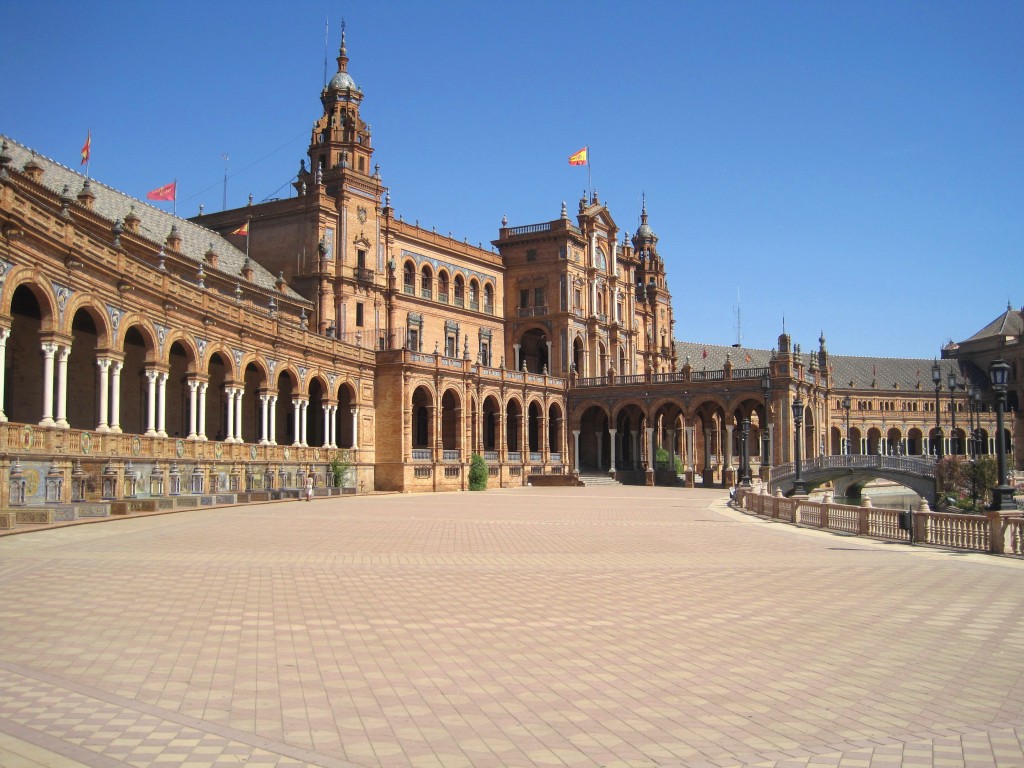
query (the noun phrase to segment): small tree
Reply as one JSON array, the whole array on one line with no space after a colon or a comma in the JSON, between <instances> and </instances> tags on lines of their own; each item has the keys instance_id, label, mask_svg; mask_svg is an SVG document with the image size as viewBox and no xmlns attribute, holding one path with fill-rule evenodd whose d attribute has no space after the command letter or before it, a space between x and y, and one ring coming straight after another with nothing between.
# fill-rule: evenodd
<instances>
[{"instance_id":1,"label":"small tree","mask_svg":"<svg viewBox=\"0 0 1024 768\"><path fill-rule=\"evenodd\" d=\"M485 460L481 455L474 453L471 457L469 473L469 491L479 491L486 490L488 479L488 469Z\"/></svg>"},{"instance_id":2,"label":"small tree","mask_svg":"<svg viewBox=\"0 0 1024 768\"><path fill-rule=\"evenodd\" d=\"M337 487L343 487L345 479L351 467L351 462L339 452L331 460L329 464L334 486Z\"/></svg>"}]
</instances>

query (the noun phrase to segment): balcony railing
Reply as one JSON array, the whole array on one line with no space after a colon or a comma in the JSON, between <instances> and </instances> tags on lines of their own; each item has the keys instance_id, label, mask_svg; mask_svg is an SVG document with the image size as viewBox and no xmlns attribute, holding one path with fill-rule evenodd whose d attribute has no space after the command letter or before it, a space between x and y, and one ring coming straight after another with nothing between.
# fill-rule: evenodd
<instances>
[{"instance_id":1,"label":"balcony railing","mask_svg":"<svg viewBox=\"0 0 1024 768\"><path fill-rule=\"evenodd\" d=\"M442 461L447 462L456 462L460 461L461 457L459 450L442 450Z\"/></svg>"},{"instance_id":2,"label":"balcony railing","mask_svg":"<svg viewBox=\"0 0 1024 768\"><path fill-rule=\"evenodd\" d=\"M361 267L354 267L353 270L354 276L357 281L368 283L373 283L375 274L373 270Z\"/></svg>"},{"instance_id":3,"label":"balcony railing","mask_svg":"<svg viewBox=\"0 0 1024 768\"><path fill-rule=\"evenodd\" d=\"M432 289L428 287L422 287L421 290L421 298L428 299L428 300L432 299Z\"/></svg>"},{"instance_id":4,"label":"balcony railing","mask_svg":"<svg viewBox=\"0 0 1024 768\"><path fill-rule=\"evenodd\" d=\"M411 452L411 457L413 461L432 461L433 457L433 450L429 448L424 449L420 448L414 448Z\"/></svg>"}]
</instances>

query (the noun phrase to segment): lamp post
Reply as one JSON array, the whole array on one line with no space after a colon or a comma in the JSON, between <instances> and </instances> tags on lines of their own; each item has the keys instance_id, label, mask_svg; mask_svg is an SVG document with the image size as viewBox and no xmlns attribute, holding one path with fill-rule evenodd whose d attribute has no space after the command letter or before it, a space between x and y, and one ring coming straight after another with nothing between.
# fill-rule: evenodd
<instances>
[{"instance_id":1,"label":"lamp post","mask_svg":"<svg viewBox=\"0 0 1024 768\"><path fill-rule=\"evenodd\" d=\"M1015 509L1013 498L1014 489L1006 484L1006 468L1004 422L1003 418L1010 365L1001 359L997 359L989 366L989 372L992 388L996 396L996 405L997 429L996 442L998 485L992 490L993 500L991 510L996 511L1009 511Z\"/></svg>"},{"instance_id":2,"label":"lamp post","mask_svg":"<svg viewBox=\"0 0 1024 768\"><path fill-rule=\"evenodd\" d=\"M765 418L762 427L762 466L766 466L770 467L770 452L771 438L769 426L769 410L771 387L770 375L766 372L761 379L761 384L764 396L764 408Z\"/></svg>"},{"instance_id":3,"label":"lamp post","mask_svg":"<svg viewBox=\"0 0 1024 768\"><path fill-rule=\"evenodd\" d=\"M741 457L742 463L740 485L748 489L752 485L751 480L749 444L748 443L750 428L750 418L744 418L741 422L742 448Z\"/></svg>"},{"instance_id":4,"label":"lamp post","mask_svg":"<svg viewBox=\"0 0 1024 768\"><path fill-rule=\"evenodd\" d=\"M980 455L978 443L978 423L980 423L980 414L977 413L977 403L979 396L977 388L972 385L968 391L968 400L970 427L970 431L969 450L973 459L978 459Z\"/></svg>"},{"instance_id":5,"label":"lamp post","mask_svg":"<svg viewBox=\"0 0 1024 768\"><path fill-rule=\"evenodd\" d=\"M936 431L938 442L934 452L937 460L942 459L943 449L943 438L940 420L940 402L939 398L942 385L941 369L935 359L931 370L935 391Z\"/></svg>"},{"instance_id":6,"label":"lamp post","mask_svg":"<svg viewBox=\"0 0 1024 768\"><path fill-rule=\"evenodd\" d=\"M803 496L807 493L805 485L803 480L801 468L801 428L803 417L804 404L798 393L797 398L792 402L792 412L794 424L795 452L795 472L793 496Z\"/></svg>"},{"instance_id":7,"label":"lamp post","mask_svg":"<svg viewBox=\"0 0 1024 768\"><path fill-rule=\"evenodd\" d=\"M947 378L947 383L950 394L951 414L951 454L955 455L958 454L955 401L953 396L958 385L955 373L950 371Z\"/></svg>"},{"instance_id":8,"label":"lamp post","mask_svg":"<svg viewBox=\"0 0 1024 768\"><path fill-rule=\"evenodd\" d=\"M850 396L846 395L841 403L845 411L845 422L844 455L848 455L851 453L850 448L850 414L852 402Z\"/></svg>"}]
</instances>

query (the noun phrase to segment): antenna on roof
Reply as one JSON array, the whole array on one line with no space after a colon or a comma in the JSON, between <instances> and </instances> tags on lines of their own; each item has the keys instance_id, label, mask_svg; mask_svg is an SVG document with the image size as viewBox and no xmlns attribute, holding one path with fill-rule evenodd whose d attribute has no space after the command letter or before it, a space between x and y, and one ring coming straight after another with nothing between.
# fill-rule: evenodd
<instances>
[{"instance_id":1,"label":"antenna on roof","mask_svg":"<svg viewBox=\"0 0 1024 768\"><path fill-rule=\"evenodd\" d=\"M734 307L734 313L736 341L735 346L740 348L742 345L742 336L741 317L740 298L739 289L737 286L737 301Z\"/></svg>"},{"instance_id":2,"label":"antenna on roof","mask_svg":"<svg viewBox=\"0 0 1024 768\"><path fill-rule=\"evenodd\" d=\"M326 88L327 84L328 62L328 50L329 28L329 14L325 14L325 35L324 58L324 87Z\"/></svg>"}]
</instances>

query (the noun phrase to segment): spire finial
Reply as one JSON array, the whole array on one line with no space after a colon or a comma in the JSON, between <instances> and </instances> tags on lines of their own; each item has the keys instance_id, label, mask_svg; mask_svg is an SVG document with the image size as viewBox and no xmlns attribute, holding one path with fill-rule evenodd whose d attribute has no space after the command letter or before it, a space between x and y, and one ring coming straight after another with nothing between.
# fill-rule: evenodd
<instances>
[{"instance_id":1,"label":"spire finial","mask_svg":"<svg viewBox=\"0 0 1024 768\"><path fill-rule=\"evenodd\" d=\"M337 57L338 69L339 72L347 72L347 66L349 59L347 55L346 36L346 24L343 18L341 24L341 40L338 59Z\"/></svg>"}]
</instances>

